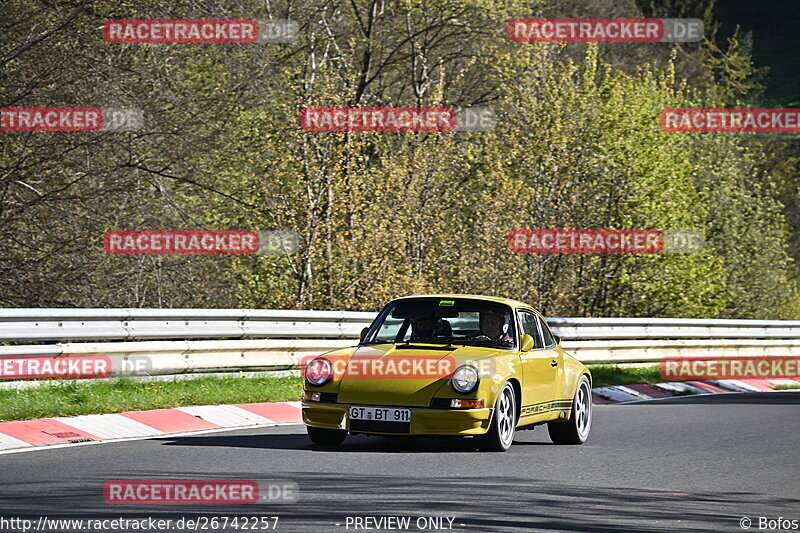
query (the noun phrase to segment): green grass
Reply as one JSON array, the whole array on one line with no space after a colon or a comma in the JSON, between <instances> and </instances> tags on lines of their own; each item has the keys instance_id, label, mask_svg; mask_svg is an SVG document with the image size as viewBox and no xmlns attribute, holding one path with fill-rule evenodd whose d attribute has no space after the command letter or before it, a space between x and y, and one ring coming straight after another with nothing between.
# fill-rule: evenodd
<instances>
[{"instance_id":1,"label":"green grass","mask_svg":"<svg viewBox=\"0 0 800 533\"><path fill-rule=\"evenodd\" d=\"M216 377L206 377L179 381L160 381L144 382L126 379L90 382L77 382L73 381L25 389L0 390L0 421L22 420L58 416L106 413L197 405L244 403L283 401L299 401L302 393L302 380L298 377L264 378Z\"/></svg>"},{"instance_id":2,"label":"green grass","mask_svg":"<svg viewBox=\"0 0 800 533\"><path fill-rule=\"evenodd\" d=\"M775 386L775 390L789 390L800 389L800 383L799 383L795 385L785 384Z\"/></svg>"},{"instance_id":3,"label":"green grass","mask_svg":"<svg viewBox=\"0 0 800 533\"><path fill-rule=\"evenodd\" d=\"M593 380L592 387L598 387L614 385L641 384L650 384L668 381L671 380L662 378L659 373L659 366L657 365L642 367L620 367L610 364L602 364L598 365L587 365L591 371Z\"/></svg>"},{"instance_id":4,"label":"green grass","mask_svg":"<svg viewBox=\"0 0 800 533\"><path fill-rule=\"evenodd\" d=\"M0 390L0 421L22 420L58 416L68 416L166 408L194 405L225 404L282 401L299 401L302 393L302 380L298 377L271 378L223 377L205 377L194 379L144 382L127 379L89 382L66 381L62 383L25 389ZM589 365L592 373L594 387L617 385L663 382L657 365L642 367L621 367L609 364ZM799 386L779 386L777 389L800 388Z\"/></svg>"}]
</instances>

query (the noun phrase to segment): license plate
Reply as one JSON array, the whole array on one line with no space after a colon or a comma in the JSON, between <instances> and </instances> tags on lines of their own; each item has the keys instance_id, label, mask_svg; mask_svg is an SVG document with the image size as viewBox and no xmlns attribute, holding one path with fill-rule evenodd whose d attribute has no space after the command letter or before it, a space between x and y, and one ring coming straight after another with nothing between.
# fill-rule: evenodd
<instances>
[{"instance_id":1,"label":"license plate","mask_svg":"<svg viewBox=\"0 0 800 533\"><path fill-rule=\"evenodd\" d=\"M368 407L362 407L352 406L349 411L349 418L353 420L367 420L376 421L399 422L411 422L411 409L382 408Z\"/></svg>"}]
</instances>

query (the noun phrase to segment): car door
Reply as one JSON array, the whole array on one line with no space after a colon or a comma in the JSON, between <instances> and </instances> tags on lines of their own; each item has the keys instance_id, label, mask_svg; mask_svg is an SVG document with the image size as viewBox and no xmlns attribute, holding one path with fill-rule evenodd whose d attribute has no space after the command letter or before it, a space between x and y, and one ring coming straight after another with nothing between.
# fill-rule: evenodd
<instances>
[{"instance_id":1,"label":"car door","mask_svg":"<svg viewBox=\"0 0 800 533\"><path fill-rule=\"evenodd\" d=\"M521 334L527 334L534 338L534 348L527 352L521 352L520 356L523 373L523 381L522 388L523 392L522 407L520 415L520 423L525 423L537 415L541 415L549 412L553 401L554 385L559 363L559 356L554 349L556 345L552 335L548 336L549 344L545 339L539 317L532 311L518 310Z\"/></svg>"}]
</instances>

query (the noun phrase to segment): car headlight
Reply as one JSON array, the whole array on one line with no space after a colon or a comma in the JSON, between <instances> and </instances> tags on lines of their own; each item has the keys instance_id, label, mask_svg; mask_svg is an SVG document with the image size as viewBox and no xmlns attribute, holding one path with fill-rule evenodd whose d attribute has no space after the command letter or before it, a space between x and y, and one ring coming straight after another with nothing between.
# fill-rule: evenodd
<instances>
[{"instance_id":1,"label":"car headlight","mask_svg":"<svg viewBox=\"0 0 800 533\"><path fill-rule=\"evenodd\" d=\"M308 363L305 370L305 379L310 385L317 386L323 385L333 377L333 370L331 362L327 359L323 358L317 358Z\"/></svg>"},{"instance_id":2,"label":"car headlight","mask_svg":"<svg viewBox=\"0 0 800 533\"><path fill-rule=\"evenodd\" d=\"M463 365L456 369L451 380L452 387L455 391L463 394L468 393L475 389L479 382L479 376L478 371L474 366L468 365Z\"/></svg>"}]
</instances>

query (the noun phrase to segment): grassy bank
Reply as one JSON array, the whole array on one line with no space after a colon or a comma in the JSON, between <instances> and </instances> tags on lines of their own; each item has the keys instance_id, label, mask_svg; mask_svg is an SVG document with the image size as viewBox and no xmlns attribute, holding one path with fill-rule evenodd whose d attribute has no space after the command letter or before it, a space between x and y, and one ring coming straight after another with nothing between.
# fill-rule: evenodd
<instances>
[{"instance_id":1,"label":"grassy bank","mask_svg":"<svg viewBox=\"0 0 800 533\"><path fill-rule=\"evenodd\" d=\"M643 367L620 367L613 365L588 365L591 371L593 380L592 387L598 387L616 385L639 384L649 384L670 381L661 377L659 373L659 369L658 365Z\"/></svg>"},{"instance_id":2,"label":"grassy bank","mask_svg":"<svg viewBox=\"0 0 800 533\"><path fill-rule=\"evenodd\" d=\"M142 382L128 379L90 382L69 382L17 390L0 390L0 421L20 420L58 416L66 416L178 407L182 406L283 401L299 401L302 393L301 379L297 377L267 378L206 377L191 380Z\"/></svg>"},{"instance_id":3,"label":"grassy bank","mask_svg":"<svg viewBox=\"0 0 800 533\"><path fill-rule=\"evenodd\" d=\"M32 388L15 390L0 390L0 421L20 420L58 416L66 416L178 407L192 405L225 404L282 401L299 401L302 391L302 380L298 377L262 377L258 378L240 377L205 377L176 381L162 381L144 382L126 379L103 381L66 382ZM594 387L643 383L656 383L665 381L659 374L659 366L637 367L620 367L613 365L590 365Z\"/></svg>"}]
</instances>

